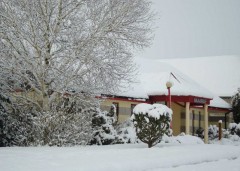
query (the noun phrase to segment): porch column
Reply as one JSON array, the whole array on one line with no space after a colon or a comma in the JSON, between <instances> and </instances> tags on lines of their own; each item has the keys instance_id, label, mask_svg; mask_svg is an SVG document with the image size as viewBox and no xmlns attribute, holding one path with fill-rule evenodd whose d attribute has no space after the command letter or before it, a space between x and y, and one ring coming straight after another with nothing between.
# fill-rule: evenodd
<instances>
[{"instance_id":1,"label":"porch column","mask_svg":"<svg viewBox=\"0 0 240 171\"><path fill-rule=\"evenodd\" d=\"M186 107L185 111L186 115L185 122L185 133L189 135L190 133L190 102L186 102Z\"/></svg>"},{"instance_id":2,"label":"porch column","mask_svg":"<svg viewBox=\"0 0 240 171\"><path fill-rule=\"evenodd\" d=\"M208 105L206 104L204 104L204 141L207 145L208 141Z\"/></svg>"}]
</instances>

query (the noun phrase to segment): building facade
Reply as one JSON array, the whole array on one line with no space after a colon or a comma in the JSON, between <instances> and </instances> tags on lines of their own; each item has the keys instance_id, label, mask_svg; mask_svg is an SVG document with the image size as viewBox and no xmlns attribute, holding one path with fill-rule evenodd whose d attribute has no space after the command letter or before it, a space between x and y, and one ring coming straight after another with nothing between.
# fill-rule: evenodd
<instances>
[{"instance_id":1,"label":"building facade","mask_svg":"<svg viewBox=\"0 0 240 171\"><path fill-rule=\"evenodd\" d=\"M228 125L229 121L225 116L230 110L230 108L217 107L211 106L210 99L203 98L190 96L172 96L171 108L173 111L172 125L173 135L179 135L182 131L188 134L195 135L198 128L204 129L210 125L217 125L219 120L222 120L224 125L222 126ZM129 119L132 114L134 108L137 104L142 103L147 103L151 104L155 103L159 103L167 105L168 101L167 102L168 96L150 96L149 99L135 99L131 97L125 97L117 96L119 97L111 96L105 97L101 105L102 110L109 111L112 104L115 105L118 123L124 122Z\"/></svg>"}]
</instances>

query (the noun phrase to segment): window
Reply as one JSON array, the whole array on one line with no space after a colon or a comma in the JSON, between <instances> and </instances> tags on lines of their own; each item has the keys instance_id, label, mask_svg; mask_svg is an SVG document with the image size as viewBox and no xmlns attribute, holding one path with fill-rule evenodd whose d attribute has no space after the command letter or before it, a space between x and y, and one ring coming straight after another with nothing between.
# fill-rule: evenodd
<instances>
[{"instance_id":1,"label":"window","mask_svg":"<svg viewBox=\"0 0 240 171\"><path fill-rule=\"evenodd\" d=\"M192 133L193 137L195 133L194 120L195 122L195 114L193 109L192 114Z\"/></svg>"},{"instance_id":2,"label":"window","mask_svg":"<svg viewBox=\"0 0 240 171\"><path fill-rule=\"evenodd\" d=\"M137 104L131 104L131 116L133 114L133 110L136 105Z\"/></svg>"},{"instance_id":3,"label":"window","mask_svg":"<svg viewBox=\"0 0 240 171\"><path fill-rule=\"evenodd\" d=\"M201 126L201 112L199 110L199 129Z\"/></svg>"},{"instance_id":4,"label":"window","mask_svg":"<svg viewBox=\"0 0 240 171\"><path fill-rule=\"evenodd\" d=\"M116 107L116 119L118 122L119 116L119 103L115 102L111 103Z\"/></svg>"}]
</instances>

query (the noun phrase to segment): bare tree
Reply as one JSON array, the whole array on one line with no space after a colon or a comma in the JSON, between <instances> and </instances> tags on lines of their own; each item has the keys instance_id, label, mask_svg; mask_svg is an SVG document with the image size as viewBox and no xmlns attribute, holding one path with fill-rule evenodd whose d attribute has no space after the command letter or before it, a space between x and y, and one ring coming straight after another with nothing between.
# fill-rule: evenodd
<instances>
[{"instance_id":1,"label":"bare tree","mask_svg":"<svg viewBox=\"0 0 240 171\"><path fill-rule=\"evenodd\" d=\"M132 58L132 49L147 47L151 38L151 31L150 26L152 18L152 14L150 11L150 2L147 0L0 0L0 58L1 78L2 89L7 92L15 92L18 88L22 93L9 93L19 103L29 104L36 107L41 111L48 111L52 101L57 98L59 94L66 92L71 93L77 93L82 92L90 94L103 93L112 93L127 83L131 82L134 69Z\"/></svg>"}]
</instances>

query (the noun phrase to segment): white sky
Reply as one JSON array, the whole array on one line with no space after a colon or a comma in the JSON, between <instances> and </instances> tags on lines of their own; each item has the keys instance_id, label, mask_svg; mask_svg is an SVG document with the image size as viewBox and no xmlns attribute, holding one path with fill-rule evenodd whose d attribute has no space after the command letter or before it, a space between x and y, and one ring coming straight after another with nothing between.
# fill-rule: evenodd
<instances>
[{"instance_id":1,"label":"white sky","mask_svg":"<svg viewBox=\"0 0 240 171\"><path fill-rule=\"evenodd\" d=\"M158 58L175 58L207 56L236 55L240 55L240 0L152 0L153 4L152 3L153 10L159 14L155 18L159 18L155 23L156 28L155 31L155 37L151 47L135 54L136 57Z\"/></svg>"}]
</instances>

